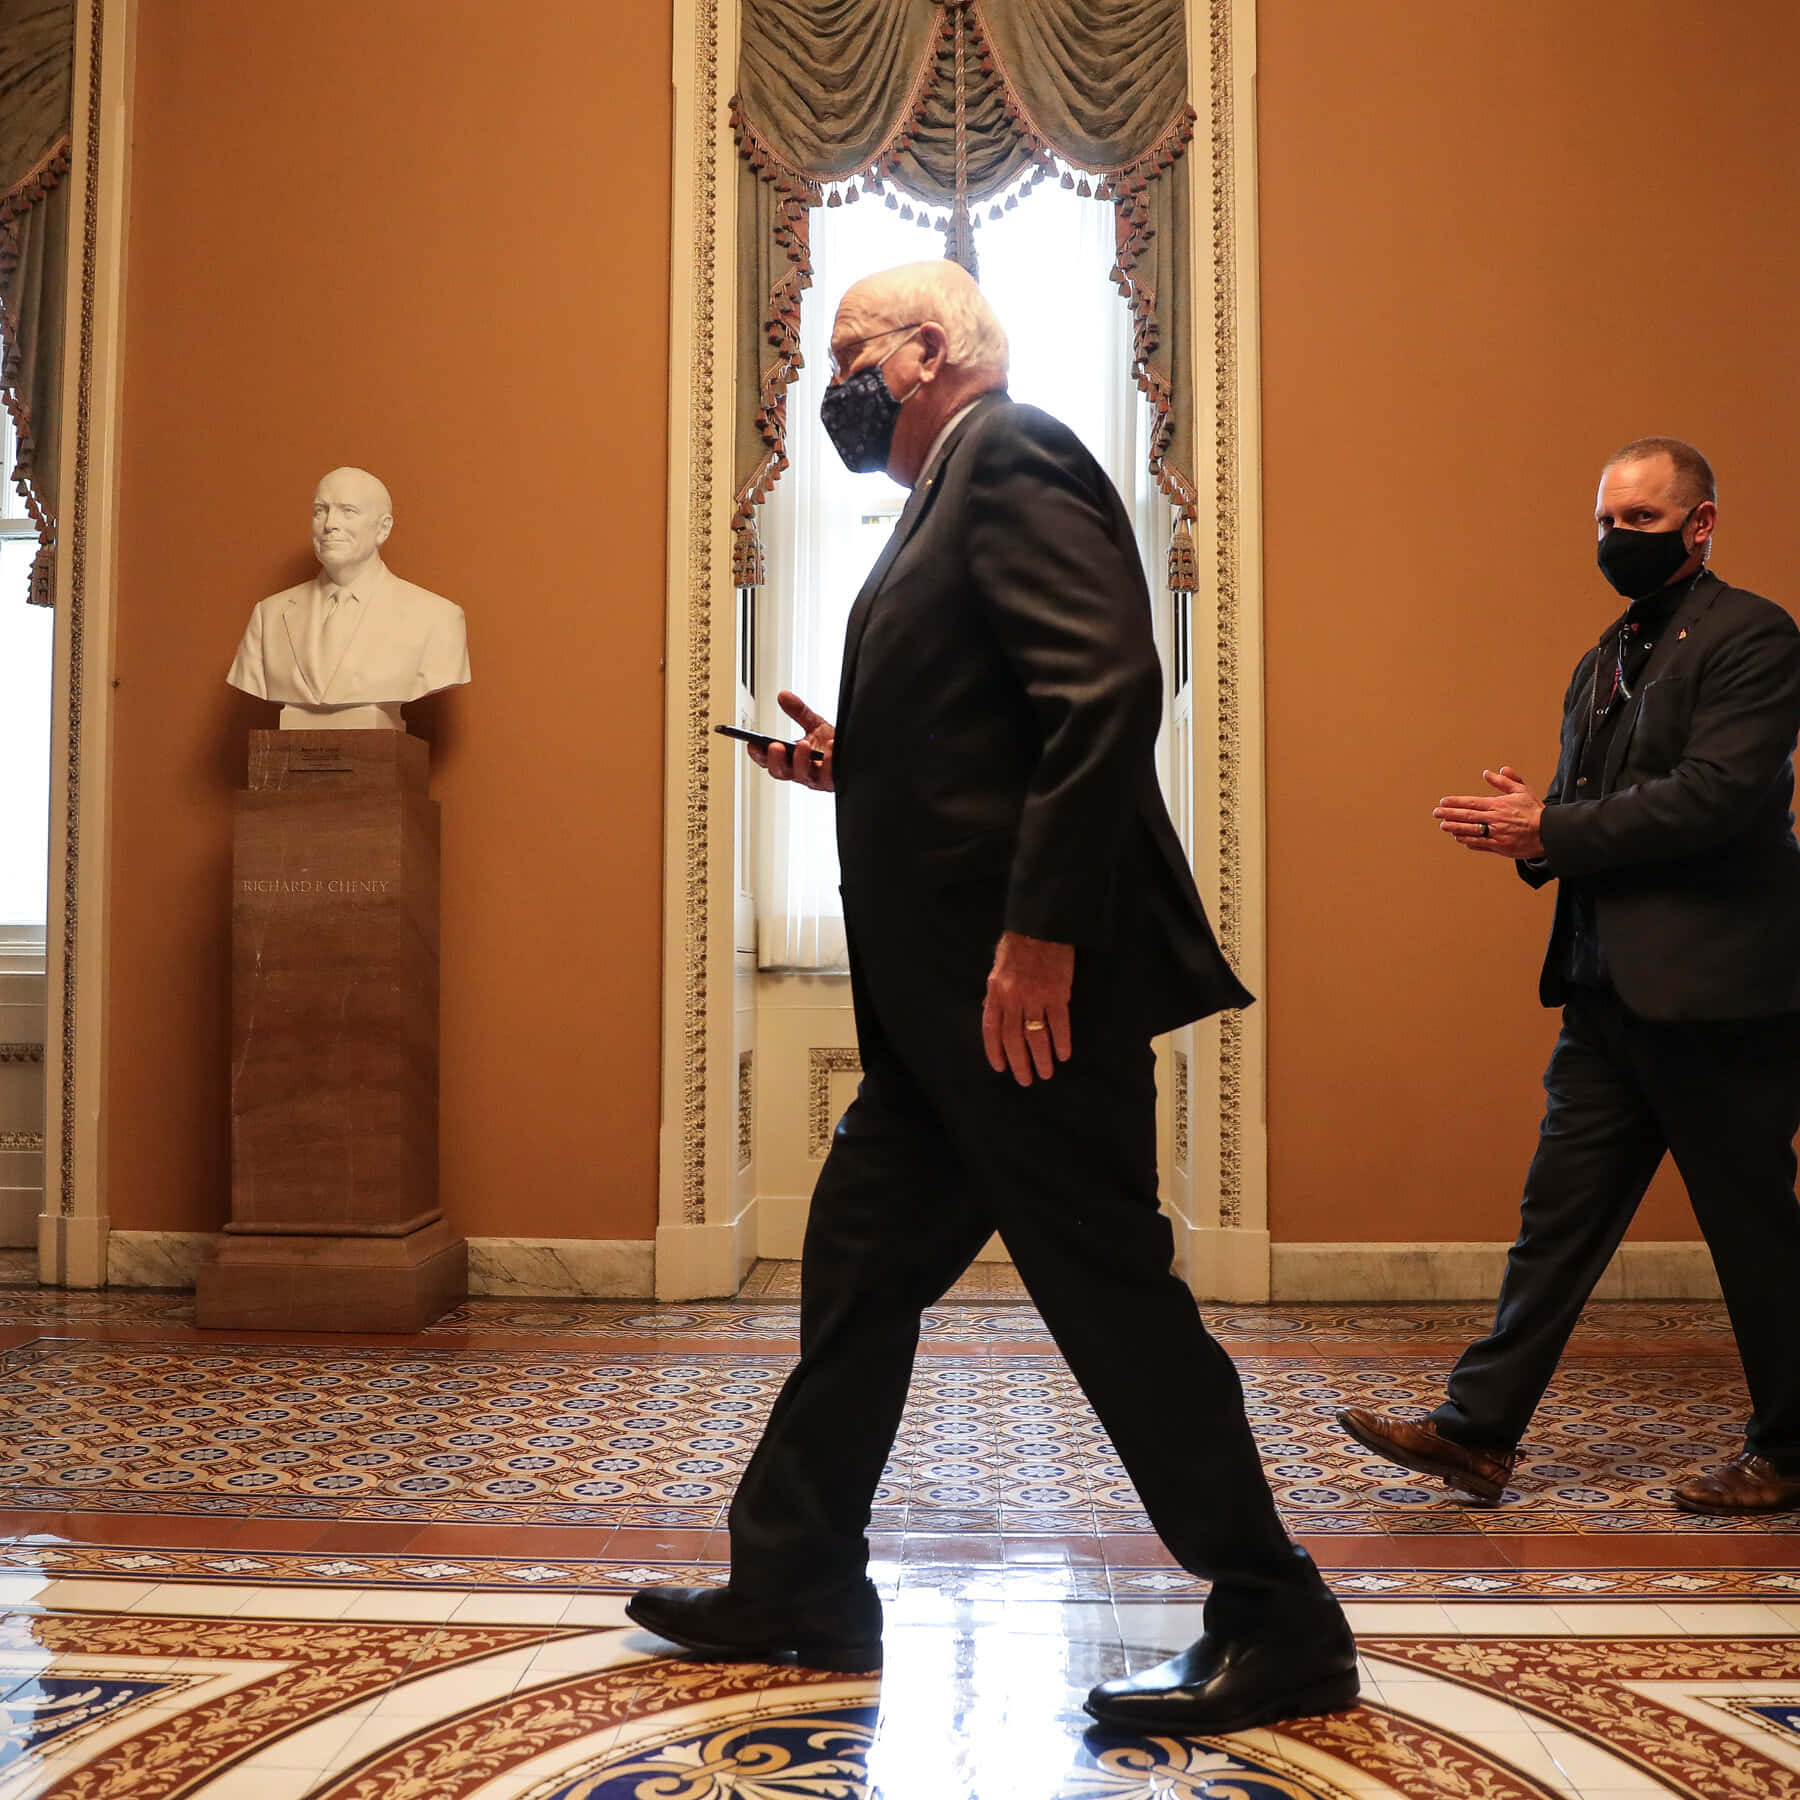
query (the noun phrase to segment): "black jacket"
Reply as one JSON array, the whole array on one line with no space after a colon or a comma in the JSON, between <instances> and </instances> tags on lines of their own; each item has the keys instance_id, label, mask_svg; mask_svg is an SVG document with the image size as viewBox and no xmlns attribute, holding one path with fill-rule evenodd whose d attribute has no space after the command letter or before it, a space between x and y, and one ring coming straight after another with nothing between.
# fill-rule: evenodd
<instances>
[{"instance_id":1,"label":"black jacket","mask_svg":"<svg viewBox=\"0 0 1800 1800\"><path fill-rule=\"evenodd\" d=\"M1588 726L1609 688L1617 634L1611 630L1578 664L1566 695L1560 758L1541 823L1545 863L1518 865L1528 883L1579 880L1590 896L1607 971L1623 1003L1643 1017L1665 1020L1726 1019L1800 1011L1800 849L1793 836L1793 752L1800 727L1800 630L1783 608L1703 572L1662 633L1617 724L1602 770L1583 778L1579 767ZM1546 1006L1561 1004L1573 896L1561 890L1539 991Z\"/></svg>"},{"instance_id":2,"label":"black jacket","mask_svg":"<svg viewBox=\"0 0 1800 1800\"><path fill-rule=\"evenodd\" d=\"M879 955L889 927L954 889L986 890L997 905L963 909L969 919L996 914L1008 929L1077 946L1078 980L1085 951L1098 951L1134 993L1133 1013L1151 1033L1251 1000L1220 955L1159 788L1153 756L1164 701L1147 591L1128 515L1104 473L1072 432L1048 415L997 393L978 401L914 492L849 615L834 750L838 838L851 957Z\"/></svg>"}]
</instances>

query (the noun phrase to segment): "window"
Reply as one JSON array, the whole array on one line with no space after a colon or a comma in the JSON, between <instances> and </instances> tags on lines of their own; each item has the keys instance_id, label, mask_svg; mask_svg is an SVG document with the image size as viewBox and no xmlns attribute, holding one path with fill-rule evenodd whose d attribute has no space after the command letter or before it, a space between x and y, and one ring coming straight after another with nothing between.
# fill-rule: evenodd
<instances>
[{"instance_id":1,"label":"window","mask_svg":"<svg viewBox=\"0 0 1800 1800\"><path fill-rule=\"evenodd\" d=\"M762 592L757 690L760 729L794 735L775 703L777 690L790 687L828 718L834 713L844 632L850 606L902 509L907 492L884 474L854 475L843 467L818 426L818 406L829 375L828 344L834 306L851 283L884 268L941 254L941 240L868 196L855 205L812 211L811 248L814 275L801 319L803 367L788 393L788 469L761 511L768 580ZM1129 312L1109 278L1116 243L1113 206L1048 185L976 233L982 286L1008 330L1011 352L1009 392L1062 418L1093 451L1132 510L1153 596L1161 593L1160 564L1172 518L1147 469L1149 414L1129 375ZM762 968L833 969L846 964L831 806L810 793L762 782L758 826L757 938Z\"/></svg>"},{"instance_id":2,"label":"window","mask_svg":"<svg viewBox=\"0 0 1800 1800\"><path fill-rule=\"evenodd\" d=\"M8 926L42 926L46 920L52 669L54 618L51 609L28 604L30 570L38 548L36 531L10 478L14 457L13 429L8 418L0 442L0 642L0 937Z\"/></svg>"}]
</instances>

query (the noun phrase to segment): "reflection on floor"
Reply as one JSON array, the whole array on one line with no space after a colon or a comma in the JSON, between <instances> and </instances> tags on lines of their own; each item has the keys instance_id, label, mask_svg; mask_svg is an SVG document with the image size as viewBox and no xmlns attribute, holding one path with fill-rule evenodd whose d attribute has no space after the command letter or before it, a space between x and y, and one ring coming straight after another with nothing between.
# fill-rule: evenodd
<instances>
[{"instance_id":1,"label":"reflection on floor","mask_svg":"<svg viewBox=\"0 0 1800 1800\"><path fill-rule=\"evenodd\" d=\"M1349 1714L1216 1740L1088 1736L1079 1701L1091 1682L1155 1659L1196 1633L1201 1585L1168 1564L1032 1310L989 1295L929 1315L912 1400L870 1535L888 1612L887 1669L879 1680L676 1660L623 1621L622 1596L644 1580L721 1577L723 1504L796 1341L791 1303L684 1306L473 1301L417 1337L355 1339L196 1332L185 1294L60 1295L0 1288L0 1747L0 1800L55 1794L89 1800L515 1800L1056 1799L1113 1795L1198 1800L1519 1800L1556 1794L1800 1800L1800 1516L1738 1523L1689 1519L1668 1509L1667 1489L1691 1467L1727 1455L1744 1398L1721 1312L1704 1304L1592 1307L1503 1508L1476 1510L1370 1459L1327 1423L1345 1397L1422 1405L1484 1308L1219 1307L1210 1319L1244 1368L1251 1407L1285 1511L1350 1605L1365 1649L1364 1703Z\"/></svg>"}]
</instances>

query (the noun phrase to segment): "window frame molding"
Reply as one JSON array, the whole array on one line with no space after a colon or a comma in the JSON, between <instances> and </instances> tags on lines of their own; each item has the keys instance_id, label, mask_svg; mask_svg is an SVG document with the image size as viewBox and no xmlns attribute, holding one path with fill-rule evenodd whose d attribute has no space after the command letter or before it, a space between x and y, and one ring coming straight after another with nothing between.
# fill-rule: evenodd
<instances>
[{"instance_id":1,"label":"window frame molding","mask_svg":"<svg viewBox=\"0 0 1800 1800\"><path fill-rule=\"evenodd\" d=\"M60 392L64 420L54 608L51 800L46 955L48 1010L45 1035L46 1161L38 1240L39 1280L47 1285L92 1289L106 1284L108 1226L104 1127L110 823L111 696L117 592L117 529L132 76L135 54L136 0L76 0L71 169L70 287Z\"/></svg>"},{"instance_id":2,"label":"window frame molding","mask_svg":"<svg viewBox=\"0 0 1800 1800\"><path fill-rule=\"evenodd\" d=\"M736 1180L736 1090L742 1026L734 979L734 840L745 761L710 726L734 715L737 645L730 539L736 331L736 149L726 116L738 39L737 0L677 0L675 14L666 615L662 1104L656 1273L657 1297L673 1300L734 1293L755 1252L755 1207ZM1263 992L1266 966L1262 576L1255 112L1256 0L1187 0L1190 97L1201 122L1190 149L1194 294L1213 298L1194 315L1200 585L1193 598L1194 716L1192 780L1196 877L1232 961L1253 992ZM1177 1226L1179 1265L1199 1294L1248 1302L1268 1297L1265 1006L1174 1033L1171 1046L1189 1059L1187 1168L1173 1166L1173 1109L1163 1106L1164 1197Z\"/></svg>"}]
</instances>

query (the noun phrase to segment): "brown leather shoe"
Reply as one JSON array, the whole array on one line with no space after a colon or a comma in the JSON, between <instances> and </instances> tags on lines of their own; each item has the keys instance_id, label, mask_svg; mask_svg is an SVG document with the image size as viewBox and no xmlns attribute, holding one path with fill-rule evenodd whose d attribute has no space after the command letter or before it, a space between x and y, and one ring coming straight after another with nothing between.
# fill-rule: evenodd
<instances>
[{"instance_id":1,"label":"brown leather shoe","mask_svg":"<svg viewBox=\"0 0 1800 1800\"><path fill-rule=\"evenodd\" d=\"M1410 1421L1360 1408L1350 1408L1337 1412L1337 1422L1353 1439L1376 1454L1409 1471L1436 1477L1467 1495L1491 1505L1500 1502L1516 1465L1517 1454L1498 1455L1464 1446L1442 1436L1425 1421Z\"/></svg>"},{"instance_id":2,"label":"brown leather shoe","mask_svg":"<svg viewBox=\"0 0 1800 1800\"><path fill-rule=\"evenodd\" d=\"M1693 1477L1673 1491L1674 1506L1686 1513L1718 1516L1746 1515L1800 1510L1800 1475L1784 1475L1760 1455L1745 1454L1722 1466Z\"/></svg>"}]
</instances>

